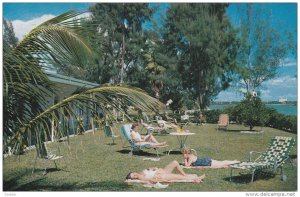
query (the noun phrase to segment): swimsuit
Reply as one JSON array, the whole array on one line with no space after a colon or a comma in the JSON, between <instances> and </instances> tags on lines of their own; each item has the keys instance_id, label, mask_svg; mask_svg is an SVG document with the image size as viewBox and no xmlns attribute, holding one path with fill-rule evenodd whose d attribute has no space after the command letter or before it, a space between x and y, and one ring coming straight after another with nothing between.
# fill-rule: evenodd
<instances>
[{"instance_id":1,"label":"swimsuit","mask_svg":"<svg viewBox=\"0 0 300 197\"><path fill-rule=\"evenodd\" d=\"M155 170L149 170L147 169L142 172L145 174L145 179L150 179L154 178L155 175L157 171Z\"/></svg>"},{"instance_id":2,"label":"swimsuit","mask_svg":"<svg viewBox=\"0 0 300 197\"><path fill-rule=\"evenodd\" d=\"M134 131L131 132L134 132L133 139L134 141L138 141L138 142L142 141L141 137L139 133Z\"/></svg>"},{"instance_id":3,"label":"swimsuit","mask_svg":"<svg viewBox=\"0 0 300 197\"><path fill-rule=\"evenodd\" d=\"M192 163L192 166L211 166L212 161L211 158L206 157L204 158L199 159L198 157L196 161Z\"/></svg>"}]
</instances>

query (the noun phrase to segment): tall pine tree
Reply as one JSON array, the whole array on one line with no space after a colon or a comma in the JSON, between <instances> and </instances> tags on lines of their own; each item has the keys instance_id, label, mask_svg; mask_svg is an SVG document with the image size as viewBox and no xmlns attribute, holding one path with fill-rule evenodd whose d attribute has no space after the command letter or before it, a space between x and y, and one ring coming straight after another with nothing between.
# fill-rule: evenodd
<instances>
[{"instance_id":1,"label":"tall pine tree","mask_svg":"<svg viewBox=\"0 0 300 197\"><path fill-rule=\"evenodd\" d=\"M290 35L288 33L284 34L273 27L275 23L272 19L271 12L263 8L262 4L256 5L248 3L249 4L244 4L238 5L240 19L239 34L239 48L237 58L237 63L239 67L239 71L240 81L242 81L241 86L246 89L246 92L259 91L262 85L262 83L275 77L276 75L276 70L286 56L287 55L290 42L288 42L290 38L286 38L282 35Z\"/></svg>"},{"instance_id":2,"label":"tall pine tree","mask_svg":"<svg viewBox=\"0 0 300 197\"><path fill-rule=\"evenodd\" d=\"M142 24L146 21L150 20L154 10L146 3L98 3L91 6L89 9L92 14L92 21L97 24L95 31L95 34L100 34L104 39L105 43L101 47L103 55L95 70L99 73L91 73L90 78L96 82L101 83L105 83L110 82L115 84L125 82L126 71L137 63L140 57L142 56L141 51L142 46L145 44L146 39L143 34Z\"/></svg>"},{"instance_id":3,"label":"tall pine tree","mask_svg":"<svg viewBox=\"0 0 300 197\"><path fill-rule=\"evenodd\" d=\"M199 101L201 109L205 109L213 98L221 91L227 88L231 80L231 74L235 69L234 59L236 55L235 32L230 23L226 14L226 10L227 4L216 4L193 3L189 4L172 4L167 14L164 36L165 46L168 47L168 51L178 58L178 65L177 70L180 75L180 80L182 80L182 86L185 91L193 95L193 99Z\"/></svg>"},{"instance_id":4,"label":"tall pine tree","mask_svg":"<svg viewBox=\"0 0 300 197\"><path fill-rule=\"evenodd\" d=\"M18 40L16 36L15 35L14 29L12 23L9 21L5 21L7 20L3 19L3 39L11 48L16 46L18 42Z\"/></svg>"}]
</instances>

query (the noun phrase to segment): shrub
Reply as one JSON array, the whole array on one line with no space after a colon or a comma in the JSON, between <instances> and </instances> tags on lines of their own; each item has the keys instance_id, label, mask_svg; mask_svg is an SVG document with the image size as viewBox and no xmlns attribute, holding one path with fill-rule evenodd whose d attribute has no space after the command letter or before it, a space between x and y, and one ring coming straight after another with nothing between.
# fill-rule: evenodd
<instances>
[{"instance_id":1,"label":"shrub","mask_svg":"<svg viewBox=\"0 0 300 197\"><path fill-rule=\"evenodd\" d=\"M254 126L263 126L265 123L269 118L267 113L265 104L262 102L260 98L256 96L252 96L251 94L247 94L244 100L242 100L236 107L235 105L235 110L234 110L239 120L240 121L250 127L250 130L252 130Z\"/></svg>"},{"instance_id":2,"label":"shrub","mask_svg":"<svg viewBox=\"0 0 300 197\"><path fill-rule=\"evenodd\" d=\"M275 109L269 109L265 110L267 111L269 118L266 124L266 126L273 127L271 128L276 128L282 130L288 131L293 133L297 133L297 117L295 116L287 115L287 116L277 112Z\"/></svg>"},{"instance_id":3,"label":"shrub","mask_svg":"<svg viewBox=\"0 0 300 197\"><path fill-rule=\"evenodd\" d=\"M218 109L216 110L212 110L206 111L205 110L204 115L206 119L206 122L209 123L217 123L219 119L219 116L222 112L223 114L223 111Z\"/></svg>"},{"instance_id":4,"label":"shrub","mask_svg":"<svg viewBox=\"0 0 300 197\"><path fill-rule=\"evenodd\" d=\"M266 126L286 131L294 133L297 133L297 117L295 116L281 114L274 109L269 108L264 105L261 105L262 109L260 110L253 111L254 114L260 113L263 118L262 122L260 124L262 126ZM222 113L224 113L229 114L230 120L231 121L235 121L239 124L244 120L241 116L244 114L240 112L242 112L242 108L239 103L237 106L229 107L224 109ZM258 123L257 125L259 125L259 122Z\"/></svg>"},{"instance_id":5,"label":"shrub","mask_svg":"<svg viewBox=\"0 0 300 197\"><path fill-rule=\"evenodd\" d=\"M230 122L233 121L237 123L238 124L240 123L239 116L240 116L238 108L234 106L229 106L231 107L228 107L224 109L224 113L229 115L229 118Z\"/></svg>"}]
</instances>

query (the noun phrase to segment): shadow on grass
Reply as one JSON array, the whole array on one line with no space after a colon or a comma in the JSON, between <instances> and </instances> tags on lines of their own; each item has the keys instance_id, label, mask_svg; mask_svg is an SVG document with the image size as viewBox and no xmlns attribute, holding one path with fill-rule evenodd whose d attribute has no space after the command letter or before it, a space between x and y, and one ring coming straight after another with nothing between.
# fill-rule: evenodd
<instances>
[{"instance_id":1,"label":"shadow on grass","mask_svg":"<svg viewBox=\"0 0 300 197\"><path fill-rule=\"evenodd\" d=\"M18 184L18 180L19 180L23 177L28 175L31 174L31 170L30 172L29 169L21 169L23 170L19 170L18 175L9 179L5 179L3 176L3 191L14 191Z\"/></svg>"},{"instance_id":2,"label":"shadow on grass","mask_svg":"<svg viewBox=\"0 0 300 197\"><path fill-rule=\"evenodd\" d=\"M241 174L234 176L231 177L231 179L230 181L230 177L227 177L223 179L223 180L234 183L241 184L247 184L251 183L252 174L250 173L246 174ZM274 178L275 178L276 175L272 173L264 172L256 172L254 176L254 183L257 180L268 180Z\"/></svg>"},{"instance_id":3,"label":"shadow on grass","mask_svg":"<svg viewBox=\"0 0 300 197\"><path fill-rule=\"evenodd\" d=\"M16 186L13 190L8 188L4 188L4 191L127 191L129 187L126 183L115 181L107 181L91 182L87 182L83 184L79 182L67 183L60 184L50 183L45 180L45 178L42 178L35 180L22 185Z\"/></svg>"},{"instance_id":4,"label":"shadow on grass","mask_svg":"<svg viewBox=\"0 0 300 197\"><path fill-rule=\"evenodd\" d=\"M3 179L3 191L125 191L130 189L128 185L124 182L120 181L107 181L87 182L81 183L83 182L68 182L64 183L58 182L54 182L49 180L47 175L45 176L42 175L43 169L37 169L34 174L31 173L31 169L23 169L18 171L17 175L12 177ZM47 169L48 173L55 171L64 171L62 170L56 170L56 168ZM22 184L22 180L25 180ZM27 182L26 180L31 180Z\"/></svg>"},{"instance_id":5,"label":"shadow on grass","mask_svg":"<svg viewBox=\"0 0 300 197\"><path fill-rule=\"evenodd\" d=\"M245 130L241 129L217 129L220 131L229 132L233 132L238 133Z\"/></svg>"},{"instance_id":6,"label":"shadow on grass","mask_svg":"<svg viewBox=\"0 0 300 197\"><path fill-rule=\"evenodd\" d=\"M167 154L172 155L179 155L177 154L181 155L183 153L181 151L177 150L173 150L171 151L170 152L170 153L168 152L170 151L166 151L162 152L167 155L169 155Z\"/></svg>"},{"instance_id":7,"label":"shadow on grass","mask_svg":"<svg viewBox=\"0 0 300 197\"><path fill-rule=\"evenodd\" d=\"M156 153L154 153L143 151L133 151L133 155L140 156L157 156ZM132 151L128 150L118 150L120 151L116 151L122 154L127 154L127 155ZM162 156L162 154L159 154L159 156Z\"/></svg>"},{"instance_id":8,"label":"shadow on grass","mask_svg":"<svg viewBox=\"0 0 300 197\"><path fill-rule=\"evenodd\" d=\"M291 157L289 158L293 159L297 159L297 155L295 154L289 156Z\"/></svg>"}]
</instances>

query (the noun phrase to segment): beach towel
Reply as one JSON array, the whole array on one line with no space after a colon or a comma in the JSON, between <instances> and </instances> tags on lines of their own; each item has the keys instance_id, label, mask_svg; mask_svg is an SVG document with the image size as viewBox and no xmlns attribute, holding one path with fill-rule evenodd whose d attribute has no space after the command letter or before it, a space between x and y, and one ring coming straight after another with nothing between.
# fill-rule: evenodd
<instances>
[{"instance_id":1,"label":"beach towel","mask_svg":"<svg viewBox=\"0 0 300 197\"><path fill-rule=\"evenodd\" d=\"M159 182L155 183L156 184L152 183L148 183L143 185L143 187L151 188L162 189L166 188L170 185L168 184L162 184Z\"/></svg>"},{"instance_id":2,"label":"beach towel","mask_svg":"<svg viewBox=\"0 0 300 197\"><path fill-rule=\"evenodd\" d=\"M150 182L134 179L126 179L125 182L128 183L148 183ZM181 182L188 183L196 183L192 180L170 180L166 182L168 182L168 183L172 182L173 183ZM190 175L197 176L197 174L196 174L192 174Z\"/></svg>"},{"instance_id":3,"label":"beach towel","mask_svg":"<svg viewBox=\"0 0 300 197\"><path fill-rule=\"evenodd\" d=\"M128 179L124 181L127 183L143 183L141 184L149 183L147 181L135 180ZM188 183L194 183L194 181L190 180L171 180L166 182L168 182L168 183L172 182L173 183L181 182Z\"/></svg>"},{"instance_id":4,"label":"beach towel","mask_svg":"<svg viewBox=\"0 0 300 197\"><path fill-rule=\"evenodd\" d=\"M143 161L160 161L160 158L144 158Z\"/></svg>"}]
</instances>

